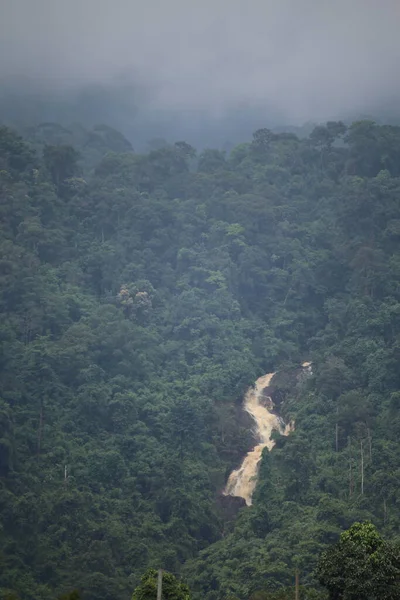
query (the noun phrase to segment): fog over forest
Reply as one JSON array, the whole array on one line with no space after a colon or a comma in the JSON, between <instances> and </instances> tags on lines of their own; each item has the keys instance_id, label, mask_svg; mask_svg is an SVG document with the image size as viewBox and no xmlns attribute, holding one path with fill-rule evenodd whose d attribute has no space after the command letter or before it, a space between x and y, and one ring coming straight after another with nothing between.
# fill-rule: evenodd
<instances>
[{"instance_id":1,"label":"fog over forest","mask_svg":"<svg viewBox=\"0 0 400 600\"><path fill-rule=\"evenodd\" d=\"M400 79L400 0L0 0L0 600L400 600Z\"/></svg>"},{"instance_id":2,"label":"fog over forest","mask_svg":"<svg viewBox=\"0 0 400 600\"><path fill-rule=\"evenodd\" d=\"M3 120L20 121L58 120L103 121L118 127L134 139L180 135L201 145L245 138L258 126L295 125L335 118L352 118L371 114L375 117L393 116L399 97L399 84L395 69L400 57L400 43L397 32L400 9L397 0L318 1L314 0L253 0L249 2L220 0L197 2L151 0L147 2L123 0L72 0L67 3L60 0L3 0L0 28L0 70L2 92L0 98ZM201 138L201 131L210 131L207 141Z\"/></svg>"}]
</instances>

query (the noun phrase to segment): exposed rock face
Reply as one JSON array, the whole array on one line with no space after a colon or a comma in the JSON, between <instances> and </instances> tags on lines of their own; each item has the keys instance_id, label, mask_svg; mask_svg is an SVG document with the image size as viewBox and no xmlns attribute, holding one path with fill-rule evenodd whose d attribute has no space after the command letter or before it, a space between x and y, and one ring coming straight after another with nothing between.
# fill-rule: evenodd
<instances>
[{"instance_id":1,"label":"exposed rock face","mask_svg":"<svg viewBox=\"0 0 400 600\"><path fill-rule=\"evenodd\" d=\"M235 519L240 509L246 506L246 503L244 498L233 496L228 496L221 493L217 499L217 505L221 512L224 524L227 524Z\"/></svg>"},{"instance_id":2,"label":"exposed rock face","mask_svg":"<svg viewBox=\"0 0 400 600\"><path fill-rule=\"evenodd\" d=\"M298 385L312 375L312 362L304 362L300 367L296 368L279 371L276 373L268 388L263 392L267 395L269 395L273 403L273 412L283 417L285 401L288 394L292 394Z\"/></svg>"}]
</instances>

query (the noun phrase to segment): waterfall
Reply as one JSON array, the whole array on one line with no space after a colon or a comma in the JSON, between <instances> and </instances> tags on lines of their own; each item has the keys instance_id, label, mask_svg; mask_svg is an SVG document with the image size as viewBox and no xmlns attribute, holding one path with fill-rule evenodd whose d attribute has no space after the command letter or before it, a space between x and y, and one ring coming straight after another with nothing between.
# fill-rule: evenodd
<instances>
[{"instance_id":1,"label":"waterfall","mask_svg":"<svg viewBox=\"0 0 400 600\"><path fill-rule=\"evenodd\" d=\"M244 401L244 408L251 416L255 422L255 434L260 442L247 454L239 468L231 473L224 491L224 495L238 496L243 498L249 507L252 503L252 497L257 481L258 466L262 456L262 452L264 448L272 449L275 443L271 438L272 433L275 429L283 435L287 435L293 428L293 424L285 425L281 418L271 412L273 405L272 399L264 394L264 390L268 387L275 373L270 373L261 377L255 382L255 386L247 391Z\"/></svg>"}]
</instances>

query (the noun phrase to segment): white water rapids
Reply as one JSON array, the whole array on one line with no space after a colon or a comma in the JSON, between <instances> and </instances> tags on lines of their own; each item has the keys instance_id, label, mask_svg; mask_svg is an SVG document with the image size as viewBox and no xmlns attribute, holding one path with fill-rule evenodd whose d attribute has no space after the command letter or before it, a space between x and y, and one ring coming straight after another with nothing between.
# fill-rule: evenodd
<instances>
[{"instance_id":1,"label":"white water rapids","mask_svg":"<svg viewBox=\"0 0 400 600\"><path fill-rule=\"evenodd\" d=\"M244 401L244 410L249 413L255 422L255 432L260 442L247 454L239 468L231 473L224 491L224 495L238 496L243 498L249 507L252 503L252 496L256 486L258 469L262 454L264 448L272 449L275 443L271 438L272 433L275 429L283 435L288 435L293 428L293 423L285 425L280 417L270 411L273 407L273 403L271 398L264 395L264 391L269 385L275 373L270 373L261 377L255 382L255 386L247 391ZM304 363L302 367L308 367L310 363Z\"/></svg>"}]
</instances>

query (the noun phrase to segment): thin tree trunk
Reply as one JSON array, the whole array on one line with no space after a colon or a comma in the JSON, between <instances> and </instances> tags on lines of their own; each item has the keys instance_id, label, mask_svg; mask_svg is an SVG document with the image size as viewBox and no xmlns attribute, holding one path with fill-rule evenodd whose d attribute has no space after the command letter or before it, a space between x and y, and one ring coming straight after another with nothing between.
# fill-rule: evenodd
<instances>
[{"instance_id":1,"label":"thin tree trunk","mask_svg":"<svg viewBox=\"0 0 400 600\"><path fill-rule=\"evenodd\" d=\"M299 571L300 570L296 569L295 574L295 600L299 600Z\"/></svg>"},{"instance_id":2,"label":"thin tree trunk","mask_svg":"<svg viewBox=\"0 0 400 600\"><path fill-rule=\"evenodd\" d=\"M335 444L336 452L338 452L339 440L339 434L338 421L339 405L337 401L336 417L335 434Z\"/></svg>"},{"instance_id":3,"label":"thin tree trunk","mask_svg":"<svg viewBox=\"0 0 400 600\"><path fill-rule=\"evenodd\" d=\"M293 284L291 283L286 295L284 299L283 306L285 306L288 299L289 295L292 290L293 286Z\"/></svg>"},{"instance_id":4,"label":"thin tree trunk","mask_svg":"<svg viewBox=\"0 0 400 600\"><path fill-rule=\"evenodd\" d=\"M162 600L162 585L163 573L162 569L159 569L158 571L157 586L157 600Z\"/></svg>"},{"instance_id":5,"label":"thin tree trunk","mask_svg":"<svg viewBox=\"0 0 400 600\"><path fill-rule=\"evenodd\" d=\"M183 449L184 433L182 430L180 433L180 459L182 462L183 458Z\"/></svg>"},{"instance_id":6,"label":"thin tree trunk","mask_svg":"<svg viewBox=\"0 0 400 600\"><path fill-rule=\"evenodd\" d=\"M372 461L372 438L370 428L367 428L368 437L369 447L369 456L371 463Z\"/></svg>"},{"instance_id":7,"label":"thin tree trunk","mask_svg":"<svg viewBox=\"0 0 400 600\"><path fill-rule=\"evenodd\" d=\"M352 451L351 438L349 435L349 445L350 451L349 472L349 497L351 500L353 493L353 462Z\"/></svg>"},{"instance_id":8,"label":"thin tree trunk","mask_svg":"<svg viewBox=\"0 0 400 600\"><path fill-rule=\"evenodd\" d=\"M361 493L363 496L364 492L364 455L363 446L363 442L362 439L360 443L361 459Z\"/></svg>"},{"instance_id":9,"label":"thin tree trunk","mask_svg":"<svg viewBox=\"0 0 400 600\"><path fill-rule=\"evenodd\" d=\"M42 442L43 428L43 400L41 400L40 403L39 425L38 430L38 436L37 451L37 455L40 456Z\"/></svg>"}]
</instances>

